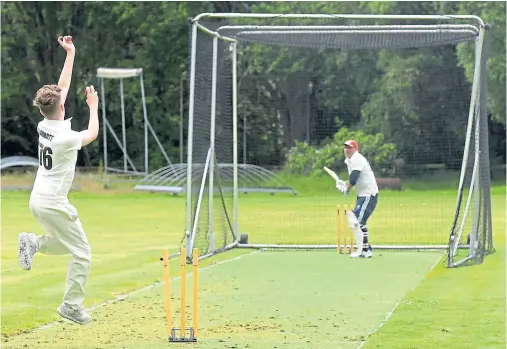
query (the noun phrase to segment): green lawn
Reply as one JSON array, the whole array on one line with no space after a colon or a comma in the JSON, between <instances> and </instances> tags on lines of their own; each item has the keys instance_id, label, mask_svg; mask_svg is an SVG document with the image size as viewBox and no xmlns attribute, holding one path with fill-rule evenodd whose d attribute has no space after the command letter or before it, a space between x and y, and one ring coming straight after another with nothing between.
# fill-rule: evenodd
<instances>
[{"instance_id":1,"label":"green lawn","mask_svg":"<svg viewBox=\"0 0 507 349\"><path fill-rule=\"evenodd\" d=\"M279 348L315 347L308 343L320 343L318 348L356 348L365 334L375 328L398 300L419 283L421 279L438 258L437 253L393 252L383 254L374 262L370 260L356 260L338 257L334 251L316 252L270 252L249 253L238 260L216 266L208 271L204 266L200 276L200 341L197 348L235 347L262 348L275 346ZM164 304L163 287L137 295L116 305L103 308L94 313L98 321L84 328L66 324L19 337L9 343L11 348L19 348L21 343L33 343L37 341L54 349L67 348L75 341L80 342L80 348L161 348L167 346L164 322ZM176 309L174 317L175 324L179 325L179 282L173 282L173 303ZM377 273L380 267L384 273ZM187 313L192 311L188 306Z\"/></svg>"},{"instance_id":2,"label":"green lawn","mask_svg":"<svg viewBox=\"0 0 507 349\"><path fill-rule=\"evenodd\" d=\"M425 252L376 252L375 259L359 262L332 252L263 252L251 255L251 251L236 249L202 262L200 312L202 341L196 347L211 348L243 347L354 348L365 338L365 348L505 348L505 186L493 189L493 222L496 253L486 258L483 265L450 270L443 267L443 259L420 281L437 259L437 254ZM166 347L162 287L139 293L125 301L100 308L93 312L96 321L86 328L64 324L26 334L18 334L58 319L55 310L61 300L69 257L37 255L33 271L26 272L19 269L16 258L18 231L41 231L27 209L28 192L2 192L2 348L16 348L28 343L37 348L85 348L84 344L72 345L81 338L89 338L92 348L151 348ZM134 193L80 193L72 194L72 201L79 211L92 248L92 272L87 288L86 306L90 307L128 292L160 281L162 269L159 259L162 248L178 251L184 230L185 200L179 197ZM240 231L249 233L250 243L311 243L334 244L336 240L336 205L352 204L353 198L326 191L319 196L302 189L299 196L277 195L248 195L240 198ZM408 191L401 192L382 192L377 210L369 225L372 243L445 244L456 200L454 191ZM369 337L397 302L401 302L385 325ZM237 256L245 257L212 267L208 272L206 267L220 261L227 261ZM171 263L173 277L179 273L178 260ZM328 327L328 321L341 321L334 327ZM176 304L178 290L173 290ZM279 315L272 313L278 305ZM322 346L314 346L321 339Z\"/></svg>"}]
</instances>

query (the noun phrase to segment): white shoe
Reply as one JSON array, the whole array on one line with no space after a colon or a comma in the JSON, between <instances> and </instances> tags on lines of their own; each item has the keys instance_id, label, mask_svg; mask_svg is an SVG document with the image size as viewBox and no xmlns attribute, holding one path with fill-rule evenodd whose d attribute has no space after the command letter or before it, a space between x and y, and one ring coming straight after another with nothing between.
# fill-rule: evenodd
<instances>
[{"instance_id":1,"label":"white shoe","mask_svg":"<svg viewBox=\"0 0 507 349\"><path fill-rule=\"evenodd\" d=\"M372 258L373 254L373 251L370 249L366 251L363 251L362 258Z\"/></svg>"},{"instance_id":2,"label":"white shoe","mask_svg":"<svg viewBox=\"0 0 507 349\"><path fill-rule=\"evenodd\" d=\"M76 310L70 307L64 303L62 303L57 309L58 314L64 318L74 322L78 324L83 325L88 323L92 320L91 319L90 315L83 309L79 310Z\"/></svg>"},{"instance_id":3,"label":"white shoe","mask_svg":"<svg viewBox=\"0 0 507 349\"><path fill-rule=\"evenodd\" d=\"M23 232L18 235L18 261L21 268L25 270L29 270L31 269L34 256L37 251L37 239L35 234Z\"/></svg>"},{"instance_id":4,"label":"white shoe","mask_svg":"<svg viewBox=\"0 0 507 349\"><path fill-rule=\"evenodd\" d=\"M351 258L359 258L363 257L363 252L361 251L357 251L357 250L353 252L350 255Z\"/></svg>"}]
</instances>

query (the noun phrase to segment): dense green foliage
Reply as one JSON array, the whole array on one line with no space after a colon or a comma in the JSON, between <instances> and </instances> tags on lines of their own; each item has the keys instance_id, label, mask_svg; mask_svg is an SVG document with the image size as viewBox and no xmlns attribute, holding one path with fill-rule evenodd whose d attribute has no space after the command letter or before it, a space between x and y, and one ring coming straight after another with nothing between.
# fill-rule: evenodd
<instances>
[{"instance_id":1,"label":"dense green foliage","mask_svg":"<svg viewBox=\"0 0 507 349\"><path fill-rule=\"evenodd\" d=\"M202 12L223 12L433 14L448 13L473 14L492 24L488 79L491 145L491 156L494 162L505 161L505 2L315 2L300 3L198 2L2 2L2 140L2 156L21 154L35 156L34 134L40 114L31 105L34 94L41 85L57 81L65 55L56 41L57 35L68 34L73 36L77 51L72 87L67 102L67 115L75 116L73 128L80 129L86 126L88 118L84 95L85 84L97 84L95 73L98 67L143 67L149 119L173 162L179 162L180 144L179 130L180 80L183 72L188 70L188 19ZM310 50L300 50L298 56L288 55L289 51L271 47L253 45L248 48L248 70L244 70L239 82L243 92L239 101L239 116L249 119L246 132L248 144L247 159L249 163L278 165L284 161L295 141L308 141L313 146L324 146L343 127L353 130L362 130L367 135L382 134L383 142L396 145L396 154L385 155L381 161L398 158L415 163L442 163L452 167L456 166L454 158L462 152L473 68L473 45L442 49L430 48L411 54L387 51L370 52L356 51L316 54ZM132 158L142 156L142 112L139 87L136 81L125 81L125 101L129 149ZM111 125L119 133L121 129L119 89L118 81L106 81L107 111ZM98 166L102 157L102 143L100 139L82 151L79 164L89 166ZM151 171L164 164L155 142L149 141L153 150L150 161ZM109 159L121 159L120 149L111 147ZM277 120L266 108L285 110ZM273 132L273 123L281 123L283 132ZM443 103L453 112L442 115L440 107ZM300 93L310 83L314 88L305 96ZM309 128L303 120L309 110ZM264 70L269 62L270 70Z\"/></svg>"},{"instance_id":2,"label":"dense green foliage","mask_svg":"<svg viewBox=\"0 0 507 349\"><path fill-rule=\"evenodd\" d=\"M335 135L333 139L322 147L318 148L309 145L305 142L296 142L295 146L290 150L287 159L286 168L290 173L299 174L314 174L321 173L324 166L330 167L337 171L346 171L346 167L344 162L345 158L343 150L343 140L350 139L355 139L362 145L360 151L369 161L372 167L376 168L378 173L382 175L391 175L395 173L394 161L394 157L396 153L396 146L391 143L386 143L382 134L366 134L362 131L350 131L343 126Z\"/></svg>"}]
</instances>

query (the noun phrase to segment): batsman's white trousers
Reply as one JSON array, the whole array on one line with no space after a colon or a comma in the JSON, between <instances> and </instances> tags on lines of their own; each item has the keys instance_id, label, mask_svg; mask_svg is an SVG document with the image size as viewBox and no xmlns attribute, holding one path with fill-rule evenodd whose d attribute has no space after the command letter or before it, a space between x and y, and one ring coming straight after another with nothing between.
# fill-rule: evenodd
<instances>
[{"instance_id":1,"label":"batsman's white trousers","mask_svg":"<svg viewBox=\"0 0 507 349\"><path fill-rule=\"evenodd\" d=\"M38 243L38 252L49 255L62 255L71 253L71 260L68 269L66 282L66 286L63 300L67 305L74 309L82 309L84 300L86 283L89 275L91 263L91 249L80 221L76 208L70 204L68 200L53 200L49 198L35 198L31 197L29 206L30 211L48 235L41 235L37 237Z\"/></svg>"}]
</instances>

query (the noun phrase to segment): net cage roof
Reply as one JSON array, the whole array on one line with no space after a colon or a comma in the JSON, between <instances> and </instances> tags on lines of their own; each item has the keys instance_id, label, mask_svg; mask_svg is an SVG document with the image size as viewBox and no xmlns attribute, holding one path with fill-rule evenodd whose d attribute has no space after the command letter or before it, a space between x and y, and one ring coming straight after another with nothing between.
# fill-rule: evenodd
<instances>
[{"instance_id":1,"label":"net cage roof","mask_svg":"<svg viewBox=\"0 0 507 349\"><path fill-rule=\"evenodd\" d=\"M411 24L378 24L358 25L356 19L352 24L344 23L341 15L320 17L319 15L278 15L254 14L242 16L239 14L203 14L195 19L200 30L223 39L247 43L258 43L279 46L311 48L362 49L399 48L421 47L443 45L477 40L482 22L478 17L470 16L457 16L453 17L437 16L420 16L411 20ZM364 16L371 19L382 18L383 23L390 19L382 16ZM455 20L462 23L434 23ZM416 16L390 16L409 19ZM429 23L431 18L436 18L433 22ZM425 22L418 21L425 18Z\"/></svg>"}]
</instances>

